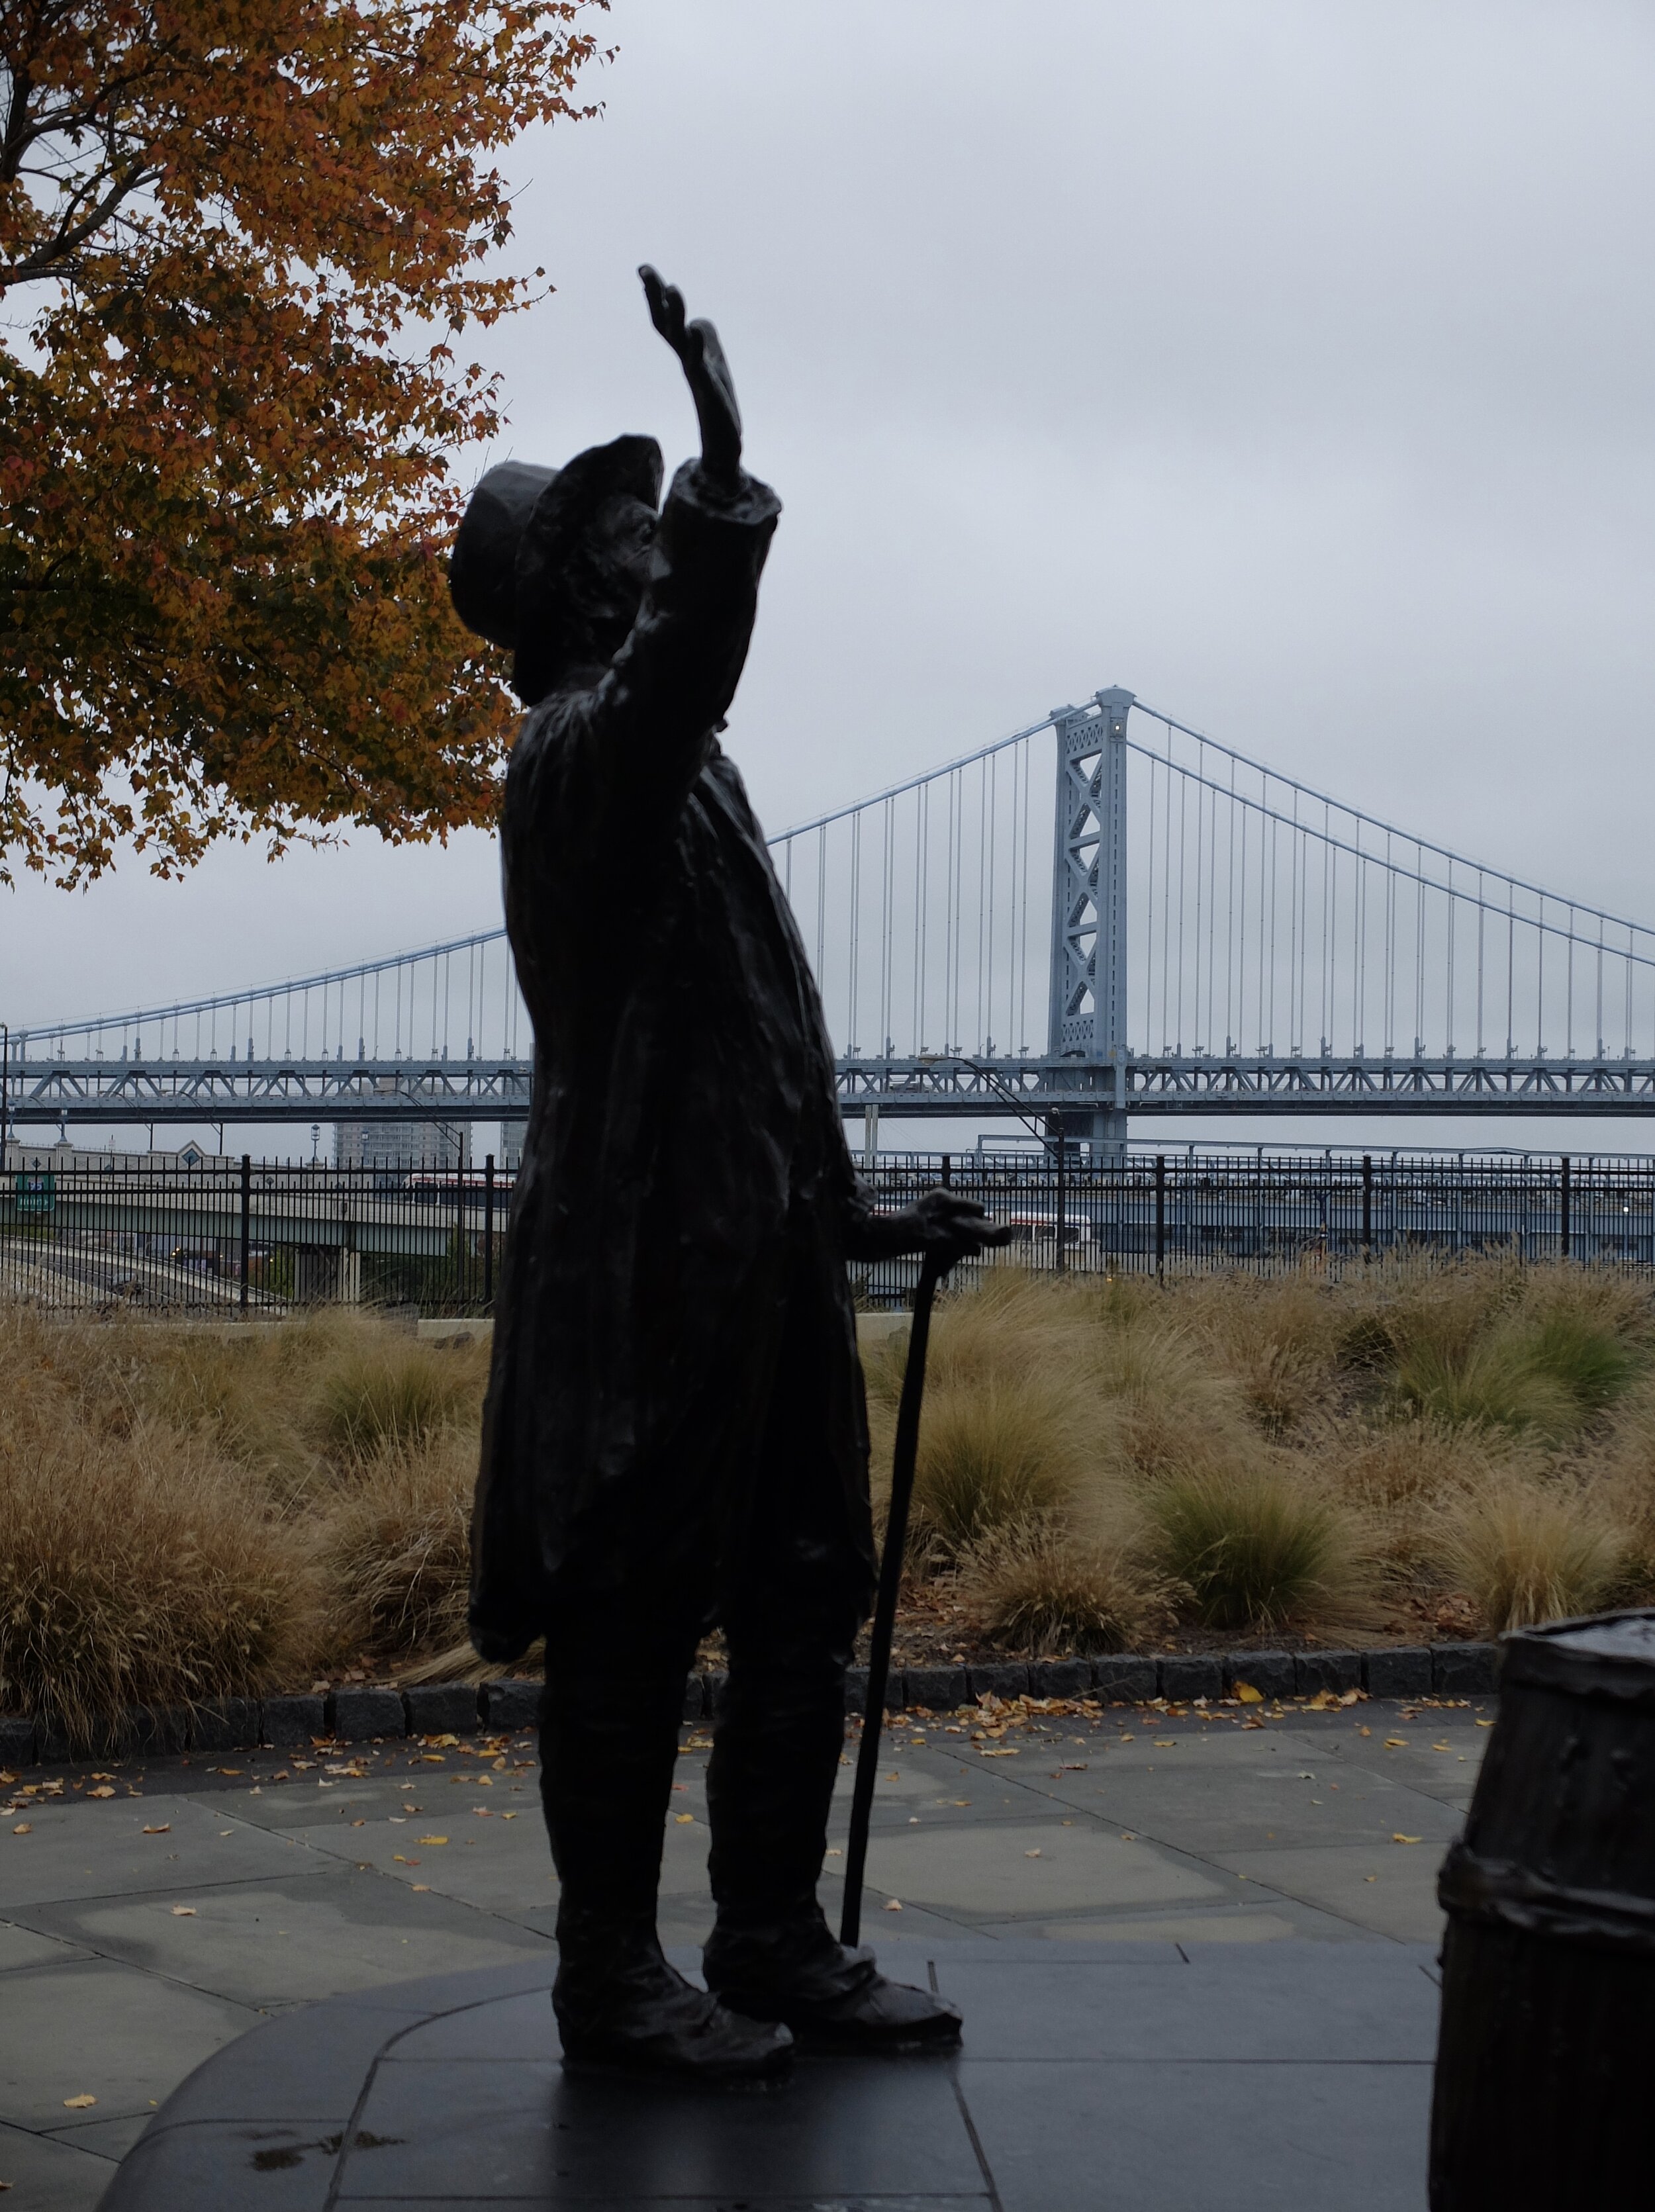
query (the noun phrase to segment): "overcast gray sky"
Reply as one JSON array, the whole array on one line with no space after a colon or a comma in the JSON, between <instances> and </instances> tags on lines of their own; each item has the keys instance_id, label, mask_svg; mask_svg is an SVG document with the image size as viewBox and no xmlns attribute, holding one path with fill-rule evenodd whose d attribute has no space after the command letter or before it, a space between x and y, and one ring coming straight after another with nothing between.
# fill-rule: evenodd
<instances>
[{"instance_id":1,"label":"overcast gray sky","mask_svg":"<svg viewBox=\"0 0 1655 2212\"><path fill-rule=\"evenodd\" d=\"M1242 750L1468 853L1651 922L1654 308L1655 13L1628 0L617 0L608 23L619 57L587 82L605 115L514 149L522 262L546 264L557 294L478 347L503 372L513 430L500 451L552 461L625 428L654 430L674 461L693 444L693 416L637 294L635 264L653 258L721 328L747 419L749 460L786 504L728 742L771 829L933 764L1104 684L1120 684ZM478 835L442 850L388 852L364 836L327 854L220 854L179 886L156 884L133 862L83 896L27 885L0 904L0 1015L20 1024L243 985L486 927L498 914L492 844ZM1337 1139L1532 1141L1524 1126L1332 1127ZM1655 1146L1655 1129L1628 1123L1615 1141Z\"/></svg>"}]
</instances>

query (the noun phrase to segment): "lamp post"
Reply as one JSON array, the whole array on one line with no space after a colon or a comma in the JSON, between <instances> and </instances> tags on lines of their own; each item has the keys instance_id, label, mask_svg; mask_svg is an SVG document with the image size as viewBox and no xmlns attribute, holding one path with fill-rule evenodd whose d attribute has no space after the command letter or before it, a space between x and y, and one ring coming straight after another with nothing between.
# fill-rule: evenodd
<instances>
[{"instance_id":1,"label":"lamp post","mask_svg":"<svg viewBox=\"0 0 1655 2212\"><path fill-rule=\"evenodd\" d=\"M7 1024L0 1021L0 1169L4 1169L5 1153L9 1137L9 1029Z\"/></svg>"}]
</instances>

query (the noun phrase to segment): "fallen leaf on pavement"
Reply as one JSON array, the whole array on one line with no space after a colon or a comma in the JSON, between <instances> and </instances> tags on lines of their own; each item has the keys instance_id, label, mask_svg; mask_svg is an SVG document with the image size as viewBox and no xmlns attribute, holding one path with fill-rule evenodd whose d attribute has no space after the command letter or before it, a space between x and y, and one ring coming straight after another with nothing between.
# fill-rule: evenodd
<instances>
[{"instance_id":1,"label":"fallen leaf on pavement","mask_svg":"<svg viewBox=\"0 0 1655 2212\"><path fill-rule=\"evenodd\" d=\"M904 1909L900 1902L895 1899L891 1899L887 1901L883 1909L887 1911L899 1911Z\"/></svg>"},{"instance_id":2,"label":"fallen leaf on pavement","mask_svg":"<svg viewBox=\"0 0 1655 2212\"><path fill-rule=\"evenodd\" d=\"M32 1832L32 1824L25 1821L14 1826L12 1832L15 1835L26 1835Z\"/></svg>"},{"instance_id":3,"label":"fallen leaf on pavement","mask_svg":"<svg viewBox=\"0 0 1655 2212\"><path fill-rule=\"evenodd\" d=\"M1398 1832L1393 1833L1392 1842L1401 1844L1417 1844L1424 1839L1419 1836L1409 1836Z\"/></svg>"},{"instance_id":4,"label":"fallen leaf on pavement","mask_svg":"<svg viewBox=\"0 0 1655 2212\"><path fill-rule=\"evenodd\" d=\"M409 1886L413 1893L429 1893L429 1886L423 1884L417 1884Z\"/></svg>"},{"instance_id":5,"label":"fallen leaf on pavement","mask_svg":"<svg viewBox=\"0 0 1655 2212\"><path fill-rule=\"evenodd\" d=\"M444 1835L431 1834L415 1839L423 1846L444 1846L449 1839Z\"/></svg>"},{"instance_id":6,"label":"fallen leaf on pavement","mask_svg":"<svg viewBox=\"0 0 1655 2212\"><path fill-rule=\"evenodd\" d=\"M695 1816L691 1814L683 1814L675 1816L675 1824L680 1825L693 1824Z\"/></svg>"},{"instance_id":7,"label":"fallen leaf on pavement","mask_svg":"<svg viewBox=\"0 0 1655 2212\"><path fill-rule=\"evenodd\" d=\"M170 1833L170 1823L146 1825L142 1832L147 1835Z\"/></svg>"},{"instance_id":8,"label":"fallen leaf on pavement","mask_svg":"<svg viewBox=\"0 0 1655 2212\"><path fill-rule=\"evenodd\" d=\"M1238 1680L1234 1686L1236 1697L1244 1705L1263 1703L1263 1693L1252 1684Z\"/></svg>"},{"instance_id":9,"label":"fallen leaf on pavement","mask_svg":"<svg viewBox=\"0 0 1655 2212\"><path fill-rule=\"evenodd\" d=\"M108 1784L100 1784L93 1788L88 1794L91 1798L104 1799L113 1798L116 1794L114 1788Z\"/></svg>"},{"instance_id":10,"label":"fallen leaf on pavement","mask_svg":"<svg viewBox=\"0 0 1655 2212\"><path fill-rule=\"evenodd\" d=\"M64 2100L63 2103L64 2109L81 2110L94 2106L98 2100L94 2095L84 2092Z\"/></svg>"},{"instance_id":11,"label":"fallen leaf on pavement","mask_svg":"<svg viewBox=\"0 0 1655 2212\"><path fill-rule=\"evenodd\" d=\"M1027 1858L1035 1859L1042 1856L1042 1852L1040 1849L1037 1848L1026 1850L1024 1855Z\"/></svg>"},{"instance_id":12,"label":"fallen leaf on pavement","mask_svg":"<svg viewBox=\"0 0 1655 2212\"><path fill-rule=\"evenodd\" d=\"M197 1909L186 1905L176 1905L171 1907L173 1917L197 1917Z\"/></svg>"}]
</instances>

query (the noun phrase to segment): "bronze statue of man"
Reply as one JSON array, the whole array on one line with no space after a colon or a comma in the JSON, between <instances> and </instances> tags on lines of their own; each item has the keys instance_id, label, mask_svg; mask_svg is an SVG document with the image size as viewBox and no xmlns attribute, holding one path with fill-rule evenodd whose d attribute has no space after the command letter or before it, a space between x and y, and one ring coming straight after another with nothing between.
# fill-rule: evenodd
<instances>
[{"instance_id":1,"label":"bronze statue of man","mask_svg":"<svg viewBox=\"0 0 1655 2212\"><path fill-rule=\"evenodd\" d=\"M566 2060L726 2078L783 2070L795 2039L851 2052L952 2045L959 2015L929 1993L894 1984L832 1939L815 1897L843 1734L845 1670L871 1599L873 1565L864 1402L845 1261L909 1252L972 1253L995 1235L979 1207L939 1190L898 1212L879 1213L852 1169L836 1099L832 1052L806 957L738 774L717 741L744 665L778 499L742 468L740 418L717 334L648 267L641 271L654 326L680 361L697 409L703 454L679 470L659 512L661 457L653 439L624 436L552 471L507 463L482 479L457 537L451 586L462 619L514 653L514 684L528 710L509 763L501 828L507 924L537 1043L532 1109L502 1272L472 1534L472 1636L485 1658L508 1662L545 1636L541 1793L561 1888L555 2005ZM729 1668L709 1772L711 1884L717 1910L699 1991L666 1963L655 1932L656 1892L686 1670L710 1627L723 1628Z\"/></svg>"}]
</instances>

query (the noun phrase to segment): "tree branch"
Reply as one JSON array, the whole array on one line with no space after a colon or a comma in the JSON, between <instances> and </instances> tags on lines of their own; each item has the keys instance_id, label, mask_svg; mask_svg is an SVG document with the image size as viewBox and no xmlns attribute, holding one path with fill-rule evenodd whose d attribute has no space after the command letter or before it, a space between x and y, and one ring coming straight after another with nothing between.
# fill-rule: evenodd
<instances>
[{"instance_id":1,"label":"tree branch","mask_svg":"<svg viewBox=\"0 0 1655 2212\"><path fill-rule=\"evenodd\" d=\"M160 168L147 170L139 163L116 178L103 196L80 221L61 227L46 244L9 268L0 268L0 293L13 286L52 274L98 230L128 197L161 174Z\"/></svg>"}]
</instances>

